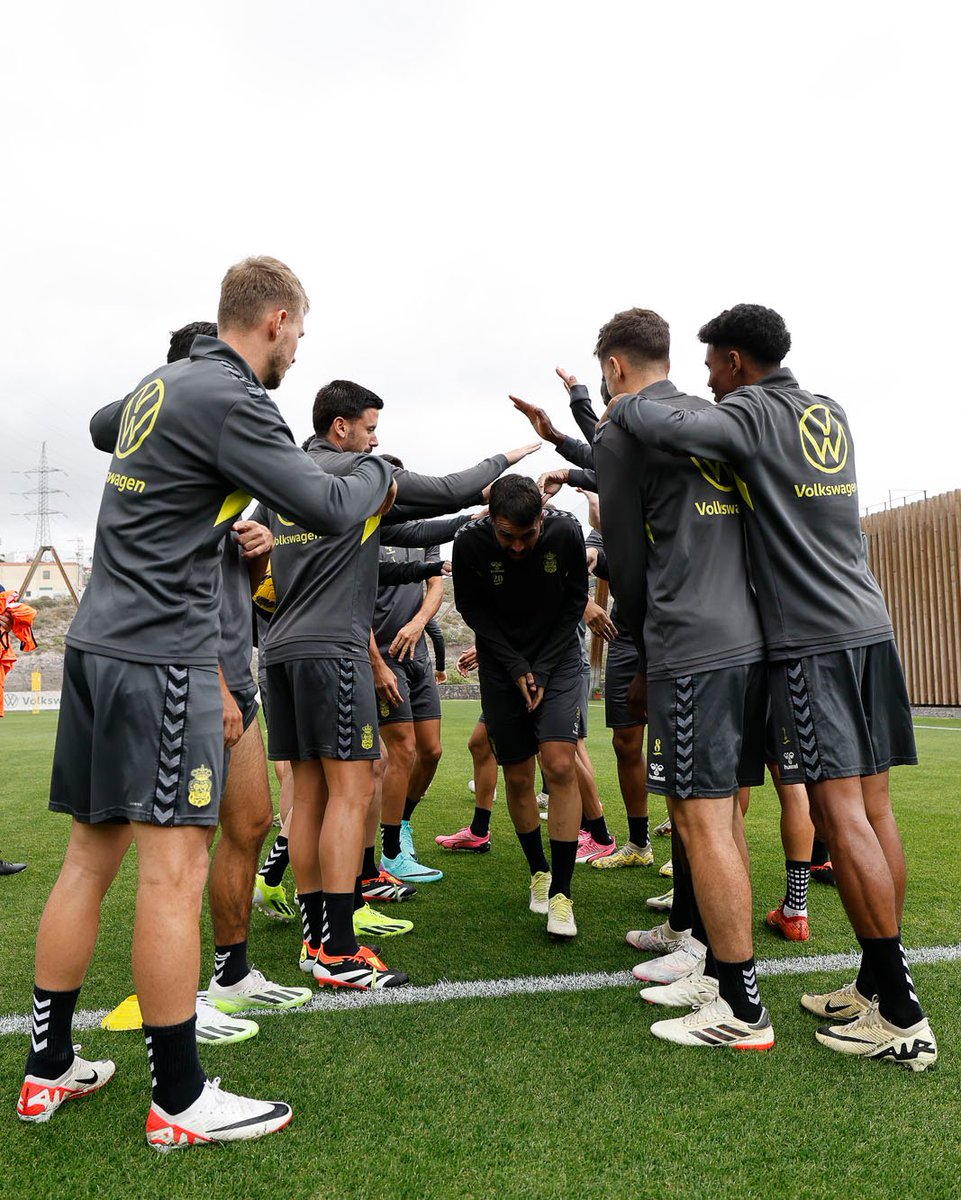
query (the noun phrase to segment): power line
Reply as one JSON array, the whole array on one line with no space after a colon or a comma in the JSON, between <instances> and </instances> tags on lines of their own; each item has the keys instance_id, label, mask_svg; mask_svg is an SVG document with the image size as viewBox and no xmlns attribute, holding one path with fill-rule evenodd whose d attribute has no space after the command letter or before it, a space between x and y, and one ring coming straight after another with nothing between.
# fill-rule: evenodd
<instances>
[{"instance_id":1,"label":"power line","mask_svg":"<svg viewBox=\"0 0 961 1200\"><path fill-rule=\"evenodd\" d=\"M37 549L49 547L52 543L50 524L50 516L65 515L62 511L50 509L50 497L55 494L67 494L64 490L50 487L50 476L55 473L66 474L61 469L50 466L47 459L46 442L42 444L39 464L37 468L27 470L22 473L36 478L37 486L20 493L27 498L36 497L36 507L30 511L20 514L26 519L36 518L36 528L34 544Z\"/></svg>"}]
</instances>

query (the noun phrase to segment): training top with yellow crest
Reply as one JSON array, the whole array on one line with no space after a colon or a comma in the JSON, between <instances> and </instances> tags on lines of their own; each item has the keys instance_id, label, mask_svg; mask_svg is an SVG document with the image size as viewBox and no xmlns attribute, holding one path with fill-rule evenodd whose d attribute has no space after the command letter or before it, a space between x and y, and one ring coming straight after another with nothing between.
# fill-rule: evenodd
<instances>
[{"instance_id":1,"label":"training top with yellow crest","mask_svg":"<svg viewBox=\"0 0 961 1200\"><path fill-rule=\"evenodd\" d=\"M754 385L737 388L716 405L699 409L681 408L641 393L618 401L610 418L648 446L724 462L732 468L740 509L745 522L749 559L769 661L799 658L893 639L893 632L882 593L869 568L861 532L853 445L845 412L834 400L802 390L790 370L778 368Z\"/></svg>"},{"instance_id":2,"label":"training top with yellow crest","mask_svg":"<svg viewBox=\"0 0 961 1200\"><path fill-rule=\"evenodd\" d=\"M255 495L266 505L287 514L306 530L319 535L343 533L378 510L391 481L390 465L372 457L354 462L350 475L334 476L323 471L296 444L277 407L243 358L221 340L198 336L188 358L160 368L145 378L128 397L99 411L91 421L91 436L100 449L113 449L97 523L92 575L67 638L68 645L102 655L147 663L216 666L220 633L221 549L224 536Z\"/></svg>"}]
</instances>

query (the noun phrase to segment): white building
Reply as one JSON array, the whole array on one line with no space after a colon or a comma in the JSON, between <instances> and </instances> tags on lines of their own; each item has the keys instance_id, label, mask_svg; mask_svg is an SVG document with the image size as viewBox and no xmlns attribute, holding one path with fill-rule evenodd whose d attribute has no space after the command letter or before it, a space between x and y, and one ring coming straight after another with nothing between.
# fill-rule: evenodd
<instances>
[{"instance_id":1,"label":"white building","mask_svg":"<svg viewBox=\"0 0 961 1200\"><path fill-rule=\"evenodd\" d=\"M43 560L37 567L30 582L29 590L24 594L21 589L30 567L30 561L8 561L0 558L0 590L14 590L20 593L23 600L28 601L44 597L55 599L69 599L69 592L55 562ZM64 570L78 596L84 585L84 568L79 562L62 560Z\"/></svg>"}]
</instances>

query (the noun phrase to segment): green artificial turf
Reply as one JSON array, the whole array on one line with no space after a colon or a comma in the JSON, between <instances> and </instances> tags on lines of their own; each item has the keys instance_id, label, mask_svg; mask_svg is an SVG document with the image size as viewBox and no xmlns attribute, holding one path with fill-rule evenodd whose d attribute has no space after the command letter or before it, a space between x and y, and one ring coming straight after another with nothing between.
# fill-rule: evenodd
<instances>
[{"instance_id":1,"label":"green artificial turf","mask_svg":"<svg viewBox=\"0 0 961 1200\"><path fill-rule=\"evenodd\" d=\"M837 987L848 976L826 973L760 979L779 1042L768 1055L688 1050L651 1039L650 1021L667 1014L641 1003L634 987L266 1018L253 1042L202 1052L206 1068L233 1090L292 1102L296 1116L288 1131L260 1142L160 1156L142 1142L149 1076L139 1033L82 1033L85 1055L116 1059L118 1075L104 1092L62 1109L48 1126L22 1126L13 1113L28 1039L20 1035L1 1036L0 1166L4 1178L32 1196L268 1198L488 1196L791 1197L944 1197L961 1195L961 1075L956 1062L961 1023L955 1008L961 962L916 967L915 980L938 1035L943 1057L935 1070L917 1075L833 1055L813 1041L816 1021L797 1007L799 992ZM622 940L626 928L656 922L642 900L670 886L653 870L603 872L577 867L575 897L580 936L573 945L551 944L526 905L526 869L499 794L492 823L494 848L488 855L449 855L433 846L433 835L466 825L472 812L466 743L478 705L455 701L445 703L444 756L437 779L413 821L420 858L448 873L399 911L416 923L413 933L381 944L386 961L409 972L413 983L627 969L638 957ZM11 716L0 722L0 856L29 861L27 872L0 880L3 971L0 975L0 1016L29 1010L35 926L59 865L69 821L45 810L56 715ZM894 797L910 865L905 937L911 947L958 943L958 800L961 778L961 734L945 731L958 723L919 717L920 767L893 773ZM755 894L756 953L759 959L853 951L855 944L834 889L811 885L811 942L790 946L764 926L764 912L781 898L784 884L776 796L767 786L756 793L748 816ZM111 1007L133 990L129 967L135 872L131 857L106 900L100 941L80 1003L83 1008ZM275 980L300 984L298 931L253 915L251 959ZM600 706L592 706L591 750L610 825L620 841L627 828ZM205 970L210 969L213 946L205 917ZM669 856L669 843L654 840L658 864ZM652 797L652 825L664 815L662 801Z\"/></svg>"}]
</instances>

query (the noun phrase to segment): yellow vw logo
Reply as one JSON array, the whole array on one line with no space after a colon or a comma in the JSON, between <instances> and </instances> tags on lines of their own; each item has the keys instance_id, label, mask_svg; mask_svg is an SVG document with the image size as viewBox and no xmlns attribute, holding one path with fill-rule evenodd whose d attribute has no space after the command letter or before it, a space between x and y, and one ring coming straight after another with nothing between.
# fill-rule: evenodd
<instances>
[{"instance_id":1,"label":"yellow vw logo","mask_svg":"<svg viewBox=\"0 0 961 1200\"><path fill-rule=\"evenodd\" d=\"M816 469L824 473L833 474L843 470L848 456L848 441L845 429L825 404L816 404L807 408L800 419L799 425L802 451L807 462Z\"/></svg>"},{"instance_id":2,"label":"yellow vw logo","mask_svg":"<svg viewBox=\"0 0 961 1200\"><path fill-rule=\"evenodd\" d=\"M127 402L122 413L115 453L118 458L126 458L140 448L153 429L164 398L164 383L159 377L141 387Z\"/></svg>"},{"instance_id":3,"label":"yellow vw logo","mask_svg":"<svg viewBox=\"0 0 961 1200\"><path fill-rule=\"evenodd\" d=\"M714 460L703 459L691 456L691 461L698 469L704 479L714 487L723 492L730 492L734 490L734 485L730 470L725 463Z\"/></svg>"}]
</instances>

